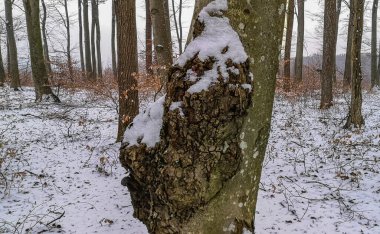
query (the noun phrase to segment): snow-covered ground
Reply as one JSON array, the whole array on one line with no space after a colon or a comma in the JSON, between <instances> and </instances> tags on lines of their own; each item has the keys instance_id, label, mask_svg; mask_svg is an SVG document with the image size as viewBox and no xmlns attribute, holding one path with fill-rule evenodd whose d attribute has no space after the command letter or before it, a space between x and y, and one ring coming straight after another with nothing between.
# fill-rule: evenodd
<instances>
[{"instance_id":1,"label":"snow-covered ground","mask_svg":"<svg viewBox=\"0 0 380 234\"><path fill-rule=\"evenodd\" d=\"M119 184L126 171L118 165L118 151L119 145L114 143L117 129L117 116L115 108L111 101L103 100L89 93L61 91L62 104L37 104L33 102L34 92L30 88L18 94L5 89L0 89L0 233L147 233L145 226L134 218L128 190ZM365 129L350 131L342 130L343 120L346 114L348 98L340 97L333 108L327 111L318 111L318 101L313 98L287 98L277 95L271 137L265 162L258 202L256 221L256 233L380 233L380 94L364 94Z\"/></svg>"}]
</instances>

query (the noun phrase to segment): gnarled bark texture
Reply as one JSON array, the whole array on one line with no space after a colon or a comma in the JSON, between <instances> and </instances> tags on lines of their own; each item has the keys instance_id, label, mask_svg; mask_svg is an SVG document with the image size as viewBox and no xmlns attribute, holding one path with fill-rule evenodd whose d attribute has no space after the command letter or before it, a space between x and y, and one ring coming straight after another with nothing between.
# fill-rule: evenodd
<instances>
[{"instance_id":1,"label":"gnarled bark texture","mask_svg":"<svg viewBox=\"0 0 380 234\"><path fill-rule=\"evenodd\" d=\"M188 59L184 66L176 66L171 68L164 107L163 126L161 130L161 139L152 149L144 144L132 145L122 144L120 160L130 173L125 181L130 191L135 211L134 215L146 224L150 233L242 233L244 228L253 231L253 222L262 164L268 139L273 105L275 83L284 22L285 0L278 0L269 2L230 0L228 4L229 8L226 14L242 39L244 46L250 57L246 62L233 63L231 58L225 63L230 70L227 80L223 80L220 73L216 83L212 84L209 89L194 93L186 91L197 81L186 78L189 71L199 76L210 70L216 62L214 57L199 58L198 54ZM255 90L252 94L246 87L252 84L251 76L248 69L253 66ZM201 33L204 25L198 20L194 27L195 37ZM221 48L222 55L235 48ZM182 103L181 108L172 108L178 102Z\"/></svg>"}]
</instances>

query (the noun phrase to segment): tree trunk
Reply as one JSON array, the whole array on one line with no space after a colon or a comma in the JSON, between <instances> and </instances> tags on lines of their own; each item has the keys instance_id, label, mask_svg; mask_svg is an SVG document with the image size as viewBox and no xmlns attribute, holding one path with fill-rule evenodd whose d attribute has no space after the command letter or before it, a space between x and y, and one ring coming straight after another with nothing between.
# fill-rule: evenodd
<instances>
[{"instance_id":1,"label":"tree trunk","mask_svg":"<svg viewBox=\"0 0 380 234\"><path fill-rule=\"evenodd\" d=\"M20 82L19 72L18 61L17 49L15 37L14 33L12 8L13 2L12 0L5 0L5 9L6 23L7 35L9 54L9 64L8 64L10 72L8 75L9 75L11 82L11 83L10 87L14 89L15 91L20 89L19 88L21 87Z\"/></svg>"},{"instance_id":2,"label":"tree trunk","mask_svg":"<svg viewBox=\"0 0 380 234\"><path fill-rule=\"evenodd\" d=\"M186 44L186 47L193 39L193 37L194 25L196 21L201 10L208 4L214 0L195 0L194 6L194 10L192 19L191 24L189 30L188 36Z\"/></svg>"},{"instance_id":3,"label":"tree trunk","mask_svg":"<svg viewBox=\"0 0 380 234\"><path fill-rule=\"evenodd\" d=\"M35 87L36 101L50 101L59 102L59 98L55 95L53 93L48 80L48 76L44 60L40 24L39 0L23 0L27 26L27 31L29 44L30 54L32 69L32 74Z\"/></svg>"},{"instance_id":4,"label":"tree trunk","mask_svg":"<svg viewBox=\"0 0 380 234\"><path fill-rule=\"evenodd\" d=\"M102 66L101 49L101 36L99 18L99 11L98 7L99 3L99 0L96 0L95 3L95 11L96 29L96 43L97 61L97 69L98 77L101 78L102 78L103 70Z\"/></svg>"},{"instance_id":5,"label":"tree trunk","mask_svg":"<svg viewBox=\"0 0 380 234\"><path fill-rule=\"evenodd\" d=\"M336 31L335 26L336 28L336 0L326 0L325 3L324 22L323 45L323 53L321 85L321 96L320 109L326 109L330 108L333 104L333 96L332 92L333 82L333 78L335 67L335 63L334 65L335 60L333 57L337 56L334 54L335 50L335 43L334 36Z\"/></svg>"},{"instance_id":6,"label":"tree trunk","mask_svg":"<svg viewBox=\"0 0 380 234\"><path fill-rule=\"evenodd\" d=\"M44 0L41 0L42 7L43 11L43 16L41 24L42 28L43 47L44 51L44 57L47 71L48 73L50 77L52 73L51 64L49 53L46 31L46 22L47 16L46 5Z\"/></svg>"},{"instance_id":7,"label":"tree trunk","mask_svg":"<svg viewBox=\"0 0 380 234\"><path fill-rule=\"evenodd\" d=\"M378 66L377 59L377 14L378 4L378 0L374 0L373 2L372 15L372 26L371 45L371 89L376 86L379 86L379 78L377 64Z\"/></svg>"},{"instance_id":8,"label":"tree trunk","mask_svg":"<svg viewBox=\"0 0 380 234\"><path fill-rule=\"evenodd\" d=\"M303 77L303 59L304 39L304 0L297 0L298 8L298 17L297 15L298 22L298 31L296 52L295 65L295 80L298 84L302 81Z\"/></svg>"},{"instance_id":9,"label":"tree trunk","mask_svg":"<svg viewBox=\"0 0 380 234\"><path fill-rule=\"evenodd\" d=\"M156 56L157 56L158 74L160 77L161 82L163 86L167 82L167 78L168 69L171 65L173 61L172 54L172 43L171 36L169 15L168 4L168 0L151 0L150 5L151 9L150 10L152 19L153 31L154 45Z\"/></svg>"},{"instance_id":10,"label":"tree trunk","mask_svg":"<svg viewBox=\"0 0 380 234\"><path fill-rule=\"evenodd\" d=\"M85 64L84 60L83 43L83 31L82 14L82 0L78 0L78 12L79 30L79 41L80 59L81 69L82 75L85 74Z\"/></svg>"},{"instance_id":11,"label":"tree trunk","mask_svg":"<svg viewBox=\"0 0 380 234\"><path fill-rule=\"evenodd\" d=\"M112 69L115 80L117 77L117 68L116 49L116 23L115 4L115 0L112 0L112 23L111 40L111 44L112 62Z\"/></svg>"},{"instance_id":12,"label":"tree trunk","mask_svg":"<svg viewBox=\"0 0 380 234\"><path fill-rule=\"evenodd\" d=\"M153 73L152 67L153 63L153 56L152 47L153 43L152 38L152 23L150 11L150 0L145 0L146 8L146 32L145 30L146 38L145 44L146 46L146 56L145 60L146 64L146 70L147 74L152 75Z\"/></svg>"},{"instance_id":13,"label":"tree trunk","mask_svg":"<svg viewBox=\"0 0 380 234\"><path fill-rule=\"evenodd\" d=\"M3 61L1 49L1 43L0 44L0 87L3 87L5 82L5 73ZM0 41L1 42L1 39Z\"/></svg>"},{"instance_id":14,"label":"tree trunk","mask_svg":"<svg viewBox=\"0 0 380 234\"><path fill-rule=\"evenodd\" d=\"M364 119L362 115L362 89L361 84L362 80L361 61L361 49L363 30L364 3L364 0L352 0L352 10L354 11L353 22L353 32L355 32L353 36L353 41L351 54L352 58L352 74L351 97L351 102L348 116L347 121L345 125L346 128L350 128L352 125L360 128L364 123Z\"/></svg>"},{"instance_id":15,"label":"tree trunk","mask_svg":"<svg viewBox=\"0 0 380 234\"><path fill-rule=\"evenodd\" d=\"M177 18L177 11L175 7L175 0L173 0L171 1L172 5L172 9L175 26L175 28L177 39L178 44L179 54L182 54L182 16L182 0L179 1L178 12L178 21Z\"/></svg>"},{"instance_id":16,"label":"tree trunk","mask_svg":"<svg viewBox=\"0 0 380 234\"><path fill-rule=\"evenodd\" d=\"M96 0L91 0L92 17L91 28L91 51L92 65L93 71L92 76L93 74L93 79L95 80L97 76L97 66L96 47L96 11L95 6L96 4Z\"/></svg>"},{"instance_id":17,"label":"tree trunk","mask_svg":"<svg viewBox=\"0 0 380 234\"><path fill-rule=\"evenodd\" d=\"M135 76L138 71L137 31L136 24L136 13L135 0L131 0L127 1L123 0L115 0L115 7L117 20L117 40L118 48L117 52L118 56L118 75L119 97L119 119L117 139L119 143L122 139L123 135L126 128L133 119L139 113L138 84Z\"/></svg>"},{"instance_id":18,"label":"tree trunk","mask_svg":"<svg viewBox=\"0 0 380 234\"><path fill-rule=\"evenodd\" d=\"M337 45L338 38L339 26L339 21L341 9L342 0L337 0L336 16L335 27L336 30L334 36L334 55L336 55ZM336 84L337 80L336 70L337 70L335 66L333 75L333 83ZM333 56L334 63L336 67L336 57L336 56Z\"/></svg>"},{"instance_id":19,"label":"tree trunk","mask_svg":"<svg viewBox=\"0 0 380 234\"><path fill-rule=\"evenodd\" d=\"M94 80L93 70L91 58L91 43L89 30L89 26L88 7L88 0L84 0L83 3L83 22L84 28L83 26L84 34L85 56L86 64L86 75L89 80ZM94 70L96 69L95 67Z\"/></svg>"},{"instance_id":20,"label":"tree trunk","mask_svg":"<svg viewBox=\"0 0 380 234\"><path fill-rule=\"evenodd\" d=\"M294 0L289 0L288 6L287 17L286 38L285 46L284 65L284 91L289 93L290 89L290 85L291 81L290 82L291 72L291 56L292 38L293 32L294 12L294 7L295 5Z\"/></svg>"},{"instance_id":21,"label":"tree trunk","mask_svg":"<svg viewBox=\"0 0 380 234\"><path fill-rule=\"evenodd\" d=\"M352 1L354 0L350 0L350 12L348 28L347 43L346 51L345 68L344 73L343 84L344 90L348 91L351 84L352 76L352 68L351 64L352 60L351 56L353 37L353 33L354 35L353 28L353 16L354 12L351 9L353 4Z\"/></svg>"},{"instance_id":22,"label":"tree trunk","mask_svg":"<svg viewBox=\"0 0 380 234\"><path fill-rule=\"evenodd\" d=\"M71 54L71 42L70 25L70 21L68 9L67 2L67 0L64 0L65 18L65 24L67 39L67 46L66 50L67 58L67 64L69 72L70 79L73 79L74 76L73 71L72 61Z\"/></svg>"},{"instance_id":23,"label":"tree trunk","mask_svg":"<svg viewBox=\"0 0 380 234\"><path fill-rule=\"evenodd\" d=\"M196 40L188 46L178 64L171 69L167 96L161 99L143 114L139 115L127 131L121 151L121 161L130 171L129 177L122 180L128 185L135 211L134 215L145 223L150 233L243 233L243 229L254 230L253 223L262 164L269 135L279 54L282 38L285 8L285 1L251 1L229 0L229 8L226 12L234 29L239 29L238 34L231 29L219 24L222 19L210 9L203 23L199 21L195 24L194 37L211 28L219 33L212 38L221 38L219 50L210 46L217 56L200 59L198 55L206 52L201 49L199 53L191 52L198 46ZM208 89L200 92L190 91L197 83L198 79L208 79L203 74L210 72L220 71L220 77L213 77L216 81L210 85ZM162 113L162 129L153 143L148 139L153 135L140 136L135 130L146 131L138 123L143 123L146 128L155 127ZM222 39L230 36L243 41L244 49L237 44ZM232 69L238 69L240 73L224 72L224 61ZM251 92L252 76L248 70L251 64L254 75L254 92ZM240 49L248 53L247 60L239 55ZM216 0L221 3L228 1ZM208 41L199 41L203 44Z\"/></svg>"}]
</instances>

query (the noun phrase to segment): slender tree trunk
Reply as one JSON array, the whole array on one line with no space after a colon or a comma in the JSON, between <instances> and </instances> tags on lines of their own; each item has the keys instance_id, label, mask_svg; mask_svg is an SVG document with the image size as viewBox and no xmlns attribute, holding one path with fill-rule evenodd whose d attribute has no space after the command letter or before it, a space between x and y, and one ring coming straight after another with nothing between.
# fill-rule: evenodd
<instances>
[{"instance_id":1,"label":"slender tree trunk","mask_svg":"<svg viewBox=\"0 0 380 234\"><path fill-rule=\"evenodd\" d=\"M49 74L50 77L52 73L51 64L49 53L49 51L46 32L46 26L47 12L46 7L45 0L41 0L42 7L43 11L43 16L41 24L42 28L43 45L44 53L44 57L48 74Z\"/></svg>"},{"instance_id":2,"label":"slender tree trunk","mask_svg":"<svg viewBox=\"0 0 380 234\"><path fill-rule=\"evenodd\" d=\"M82 14L82 0L78 0L78 12L79 30L79 43L80 59L81 69L82 75L85 74L85 64L84 60L83 43L83 31Z\"/></svg>"},{"instance_id":3,"label":"slender tree trunk","mask_svg":"<svg viewBox=\"0 0 380 234\"><path fill-rule=\"evenodd\" d=\"M84 34L85 56L86 66L86 75L89 80L94 80L93 70L91 58L91 43L89 25L88 6L88 0L84 0L83 3L83 22L84 28L83 26ZM96 69L95 67L94 70Z\"/></svg>"},{"instance_id":4,"label":"slender tree trunk","mask_svg":"<svg viewBox=\"0 0 380 234\"><path fill-rule=\"evenodd\" d=\"M3 87L4 85L6 76L5 73L3 61L1 49L1 37L0 40L0 87Z\"/></svg>"},{"instance_id":5,"label":"slender tree trunk","mask_svg":"<svg viewBox=\"0 0 380 234\"><path fill-rule=\"evenodd\" d=\"M153 54L152 47L153 43L152 38L152 23L150 11L150 0L145 0L146 8L146 32L145 30L146 38L145 44L146 46L146 59L145 57L146 63L146 70L147 74L152 75L153 73L152 67L153 63Z\"/></svg>"},{"instance_id":6,"label":"slender tree trunk","mask_svg":"<svg viewBox=\"0 0 380 234\"><path fill-rule=\"evenodd\" d=\"M112 69L115 80L117 77L117 68L116 49L116 23L115 4L115 0L112 0L112 20L111 43L112 61Z\"/></svg>"},{"instance_id":7,"label":"slender tree trunk","mask_svg":"<svg viewBox=\"0 0 380 234\"><path fill-rule=\"evenodd\" d=\"M68 9L67 2L67 0L64 0L65 17L66 22L65 23L67 39L67 46L66 50L67 58L67 64L70 78L73 79L74 76L73 71L72 61L71 54L71 42L70 25L70 21Z\"/></svg>"},{"instance_id":8,"label":"slender tree trunk","mask_svg":"<svg viewBox=\"0 0 380 234\"><path fill-rule=\"evenodd\" d=\"M59 98L55 95L53 93L49 83L48 76L44 60L40 24L39 0L23 0L27 26L27 30L29 45L33 79L35 87L36 101L50 101L59 102Z\"/></svg>"},{"instance_id":9,"label":"slender tree trunk","mask_svg":"<svg viewBox=\"0 0 380 234\"><path fill-rule=\"evenodd\" d=\"M182 54L182 18L182 0L180 0L178 8L178 15L179 13L178 20L177 19L177 11L175 7L175 0L173 0L171 1L172 5L172 9L175 26L175 28L177 39L178 44L179 54Z\"/></svg>"},{"instance_id":10,"label":"slender tree trunk","mask_svg":"<svg viewBox=\"0 0 380 234\"><path fill-rule=\"evenodd\" d=\"M102 66L101 47L101 36L99 18L99 11L98 7L99 3L99 0L96 0L95 3L95 8L96 30L96 43L97 61L97 66L98 70L97 70L99 79L100 78L102 78L103 70Z\"/></svg>"},{"instance_id":11,"label":"slender tree trunk","mask_svg":"<svg viewBox=\"0 0 380 234\"><path fill-rule=\"evenodd\" d=\"M168 4L168 0L151 0L150 5L151 9L150 9L152 20L153 29L154 45L156 55L157 59L158 71L162 85L164 86L167 81L167 74L169 66L173 63L172 52L172 44L170 26L169 13Z\"/></svg>"},{"instance_id":12,"label":"slender tree trunk","mask_svg":"<svg viewBox=\"0 0 380 234\"><path fill-rule=\"evenodd\" d=\"M20 86L21 88L20 81L18 63L18 59L16 42L14 33L13 20L13 15L12 10L13 6L13 1L11 0L5 0L5 9L6 23L7 35L9 54L9 64L8 64L10 72L8 75L9 75L12 84L9 86L15 90L19 90Z\"/></svg>"},{"instance_id":13,"label":"slender tree trunk","mask_svg":"<svg viewBox=\"0 0 380 234\"><path fill-rule=\"evenodd\" d=\"M353 41L351 54L352 58L352 74L351 97L351 102L349 112L345 126L346 128L350 128L352 126L360 128L364 123L364 119L362 115L362 88L361 84L362 80L361 59L361 49L363 30L364 3L364 0L352 0L352 10L354 11L353 22L353 32L355 32L353 36Z\"/></svg>"},{"instance_id":14,"label":"slender tree trunk","mask_svg":"<svg viewBox=\"0 0 380 234\"><path fill-rule=\"evenodd\" d=\"M201 10L208 4L214 0L195 0L194 6L194 10L192 19L187 39L186 46L187 48L187 46L193 39L194 25L196 21Z\"/></svg>"},{"instance_id":15,"label":"slender tree trunk","mask_svg":"<svg viewBox=\"0 0 380 234\"><path fill-rule=\"evenodd\" d=\"M91 54L92 62L93 74L93 79L96 79L97 75L97 59L96 54L97 56L96 49L96 8L96 0L91 0L92 17L91 28Z\"/></svg>"},{"instance_id":16,"label":"slender tree trunk","mask_svg":"<svg viewBox=\"0 0 380 234\"><path fill-rule=\"evenodd\" d=\"M303 59L304 39L304 0L297 0L298 8L298 17L297 15L298 22L298 31L296 52L295 65L295 80L298 84L302 81L303 77Z\"/></svg>"},{"instance_id":17,"label":"slender tree trunk","mask_svg":"<svg viewBox=\"0 0 380 234\"><path fill-rule=\"evenodd\" d=\"M334 54L335 50L334 48L335 46L334 36L336 31L335 26L336 28L336 0L326 0L325 3L324 24L323 45L323 54L321 88L321 96L320 109L326 109L330 108L333 104L333 95L332 91L333 83L333 78L335 67L334 61L336 60L333 57L337 56Z\"/></svg>"},{"instance_id":18,"label":"slender tree trunk","mask_svg":"<svg viewBox=\"0 0 380 234\"><path fill-rule=\"evenodd\" d=\"M351 2L354 0L350 0L350 12L348 28L347 41L346 53L345 66L343 82L344 90L348 91L351 84L352 76L352 68L351 63L352 59L351 56L353 37L353 33L354 35L353 28L353 15L354 13L351 8L352 8L353 3Z\"/></svg>"},{"instance_id":19,"label":"slender tree trunk","mask_svg":"<svg viewBox=\"0 0 380 234\"><path fill-rule=\"evenodd\" d=\"M208 62L204 63L197 58L186 61L184 67L173 67L167 95L163 104L163 122L161 132L161 140L152 148L142 143L138 146L122 145L121 160L131 173L125 181L131 193L132 201L135 211L134 215L145 223L151 233L243 233L243 229L254 232L254 217L262 165L269 136L279 54L283 31L285 0L265 1L253 1L230 0L226 13L234 29L237 29L246 51L250 58L241 64L231 63L232 67L240 67L235 96L226 90L232 86L217 83L201 94L187 92L186 70L191 68L195 72L201 72L210 69ZM251 85L248 67L253 64L255 91L251 93L239 88L239 84ZM203 29L199 21L195 25L194 36L196 37ZM173 110L170 106L181 103L181 108ZM230 74L230 79L226 82L235 82L234 74ZM254 107L250 106L251 101L255 103ZM253 25L250 27L243 27L243 25ZM221 26L217 24L208 27ZM157 113L145 112L152 115ZM206 143L203 139L210 139Z\"/></svg>"},{"instance_id":20,"label":"slender tree trunk","mask_svg":"<svg viewBox=\"0 0 380 234\"><path fill-rule=\"evenodd\" d=\"M379 78L377 64L378 66L377 59L377 14L378 4L378 0L374 0L373 2L372 15L372 26L371 45L371 88L372 88L379 85Z\"/></svg>"},{"instance_id":21,"label":"slender tree trunk","mask_svg":"<svg viewBox=\"0 0 380 234\"><path fill-rule=\"evenodd\" d=\"M284 65L284 91L289 93L290 89L290 85L291 81L290 82L291 72L291 55L292 39L293 31L294 13L294 9L295 5L294 0L289 0L288 6L287 17L286 38L285 46Z\"/></svg>"},{"instance_id":22,"label":"slender tree trunk","mask_svg":"<svg viewBox=\"0 0 380 234\"><path fill-rule=\"evenodd\" d=\"M339 21L341 9L342 0L337 0L336 18L336 23L335 28L336 30L334 36L334 55L336 55L337 45L338 38L339 26ZM334 60L333 64L335 64L335 66L333 76L333 81L335 85L337 80L336 69L336 56L333 56L333 60Z\"/></svg>"},{"instance_id":23,"label":"slender tree trunk","mask_svg":"<svg viewBox=\"0 0 380 234\"><path fill-rule=\"evenodd\" d=\"M123 0L115 0L115 5L117 21L118 66L119 105L119 119L117 141L121 141L126 128L133 119L139 113L138 84L135 76L138 71L137 39L136 16L136 11L135 0L131 0L127 1Z\"/></svg>"}]
</instances>

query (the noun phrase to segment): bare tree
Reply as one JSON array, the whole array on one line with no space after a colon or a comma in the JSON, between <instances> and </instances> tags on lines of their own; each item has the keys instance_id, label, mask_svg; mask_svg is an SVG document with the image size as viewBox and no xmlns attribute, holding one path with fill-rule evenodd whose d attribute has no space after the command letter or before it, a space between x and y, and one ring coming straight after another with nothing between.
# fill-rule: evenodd
<instances>
[{"instance_id":1,"label":"bare tree","mask_svg":"<svg viewBox=\"0 0 380 234\"><path fill-rule=\"evenodd\" d=\"M352 60L351 56L353 36L354 35L353 28L354 23L353 22L353 17L354 13L352 10L353 0L350 0L349 7L350 14L349 15L349 20L347 36L347 42L346 53L345 66L343 82L344 90L349 90L348 88L350 87L352 78L352 66L351 62Z\"/></svg>"},{"instance_id":2,"label":"bare tree","mask_svg":"<svg viewBox=\"0 0 380 234\"><path fill-rule=\"evenodd\" d=\"M48 74L51 75L52 71L50 58L49 53L49 48L47 40L46 22L47 18L47 8L45 2L45 0L41 0L42 7L43 11L43 15L41 24L42 30L42 37L43 41L44 57Z\"/></svg>"},{"instance_id":3,"label":"bare tree","mask_svg":"<svg viewBox=\"0 0 380 234\"><path fill-rule=\"evenodd\" d=\"M67 66L69 70L69 74L72 79L73 75L73 70L71 54L71 41L70 24L70 20L68 8L67 4L67 0L63 0L63 4L65 12L65 16L63 19L64 25L66 29L66 35L67 43L66 50L67 62Z\"/></svg>"},{"instance_id":4,"label":"bare tree","mask_svg":"<svg viewBox=\"0 0 380 234\"><path fill-rule=\"evenodd\" d=\"M88 0L83 0L83 22L84 38L85 52L86 70L86 74L88 79L90 79L94 80L95 78L95 76L93 74L93 69L91 57L91 44L89 28L89 24L88 7ZM94 70L96 69L95 67Z\"/></svg>"},{"instance_id":5,"label":"bare tree","mask_svg":"<svg viewBox=\"0 0 380 234\"><path fill-rule=\"evenodd\" d=\"M351 65L352 63L352 73L351 96L351 102L346 124L345 123L345 128L349 128L353 125L355 127L361 127L364 123L364 119L362 115L362 88L361 84L362 80L361 59L361 50L363 30L364 2L364 0L352 0L353 22L353 30L354 34L351 54L352 58Z\"/></svg>"},{"instance_id":6,"label":"bare tree","mask_svg":"<svg viewBox=\"0 0 380 234\"><path fill-rule=\"evenodd\" d=\"M121 141L126 128L133 119L139 113L139 105L137 81L135 76L138 71L137 39L136 18L136 11L135 0L131 0L127 1L123 0L115 0L115 6L117 22L117 40L118 48L117 52L118 56L118 66L117 70L118 74L119 98L119 119L117 141Z\"/></svg>"},{"instance_id":7,"label":"bare tree","mask_svg":"<svg viewBox=\"0 0 380 234\"><path fill-rule=\"evenodd\" d=\"M112 64L112 68L113 74L116 79L117 76L117 68L116 49L116 21L115 4L115 0L112 0L112 12L111 35L111 48Z\"/></svg>"},{"instance_id":8,"label":"bare tree","mask_svg":"<svg viewBox=\"0 0 380 234\"><path fill-rule=\"evenodd\" d=\"M172 9L175 26L176 35L179 48L179 54L182 54L183 48L182 50L183 36L182 17L182 13L183 1L181 0L179 0L178 11L178 21L177 18L177 10L175 4L175 0L173 0L171 1L172 5Z\"/></svg>"},{"instance_id":9,"label":"bare tree","mask_svg":"<svg viewBox=\"0 0 380 234\"><path fill-rule=\"evenodd\" d=\"M297 18L298 24L298 31L296 52L295 65L295 80L298 84L302 81L303 71L303 60L304 40L304 0L297 0L298 10L298 14Z\"/></svg>"},{"instance_id":10,"label":"bare tree","mask_svg":"<svg viewBox=\"0 0 380 234\"><path fill-rule=\"evenodd\" d=\"M334 46L335 52L334 50L334 55L336 55L337 43L338 39L339 25L339 21L341 10L342 0L337 0L336 16L335 27L336 30L334 36ZM337 79L336 70L336 66L334 69L333 80L333 82L336 83ZM336 65L336 56L333 57L334 61L333 63Z\"/></svg>"},{"instance_id":11,"label":"bare tree","mask_svg":"<svg viewBox=\"0 0 380 234\"><path fill-rule=\"evenodd\" d=\"M335 41L334 37L336 30L336 0L325 0L324 22L323 45L323 55L322 68L321 91L321 96L320 109L326 109L330 108L333 104L333 96L332 91L334 70L335 70L334 57L337 56L333 53L337 50L335 50Z\"/></svg>"},{"instance_id":12,"label":"bare tree","mask_svg":"<svg viewBox=\"0 0 380 234\"><path fill-rule=\"evenodd\" d=\"M30 54L32 69L32 73L35 89L36 97L36 101L45 101L50 100L55 102L59 102L59 98L53 93L49 83L48 76L44 60L41 34L39 13L40 14L39 4L39 0L23 0L25 14L26 18L28 39L29 43Z\"/></svg>"},{"instance_id":13,"label":"bare tree","mask_svg":"<svg viewBox=\"0 0 380 234\"><path fill-rule=\"evenodd\" d=\"M82 0L78 0L78 13L79 31L79 43L80 59L81 69L82 75L85 74L85 65L84 60L83 43L83 31L82 14Z\"/></svg>"},{"instance_id":14,"label":"bare tree","mask_svg":"<svg viewBox=\"0 0 380 234\"><path fill-rule=\"evenodd\" d=\"M1 37L0 39L0 87L3 87L5 82L5 73L3 61L1 49Z\"/></svg>"},{"instance_id":15,"label":"bare tree","mask_svg":"<svg viewBox=\"0 0 380 234\"><path fill-rule=\"evenodd\" d=\"M15 90L19 90L20 84L19 72L18 61L17 49L14 31L13 20L13 14L12 10L13 6L13 1L11 0L4 0L5 6L6 25L7 33L8 48L9 62L8 64L10 72L9 75L11 79L11 87Z\"/></svg>"},{"instance_id":16,"label":"bare tree","mask_svg":"<svg viewBox=\"0 0 380 234\"><path fill-rule=\"evenodd\" d=\"M294 0L289 0L287 14L286 38L285 46L284 65L284 89L285 93L290 91L290 87L291 67L291 55L292 39L293 31L294 13L294 9L295 5Z\"/></svg>"},{"instance_id":17,"label":"bare tree","mask_svg":"<svg viewBox=\"0 0 380 234\"><path fill-rule=\"evenodd\" d=\"M377 68L378 63L377 62L377 14L378 4L378 0L374 0L373 2L372 13L372 24L371 43L371 88L375 87L380 85L379 79L378 66Z\"/></svg>"},{"instance_id":18,"label":"bare tree","mask_svg":"<svg viewBox=\"0 0 380 234\"><path fill-rule=\"evenodd\" d=\"M145 42L146 52L146 56L145 60L146 64L146 70L147 74L153 74L152 66L153 64L153 53L152 48L153 44L152 35L152 21L150 11L150 0L145 0L146 11L146 25L145 32L146 38Z\"/></svg>"}]
</instances>

